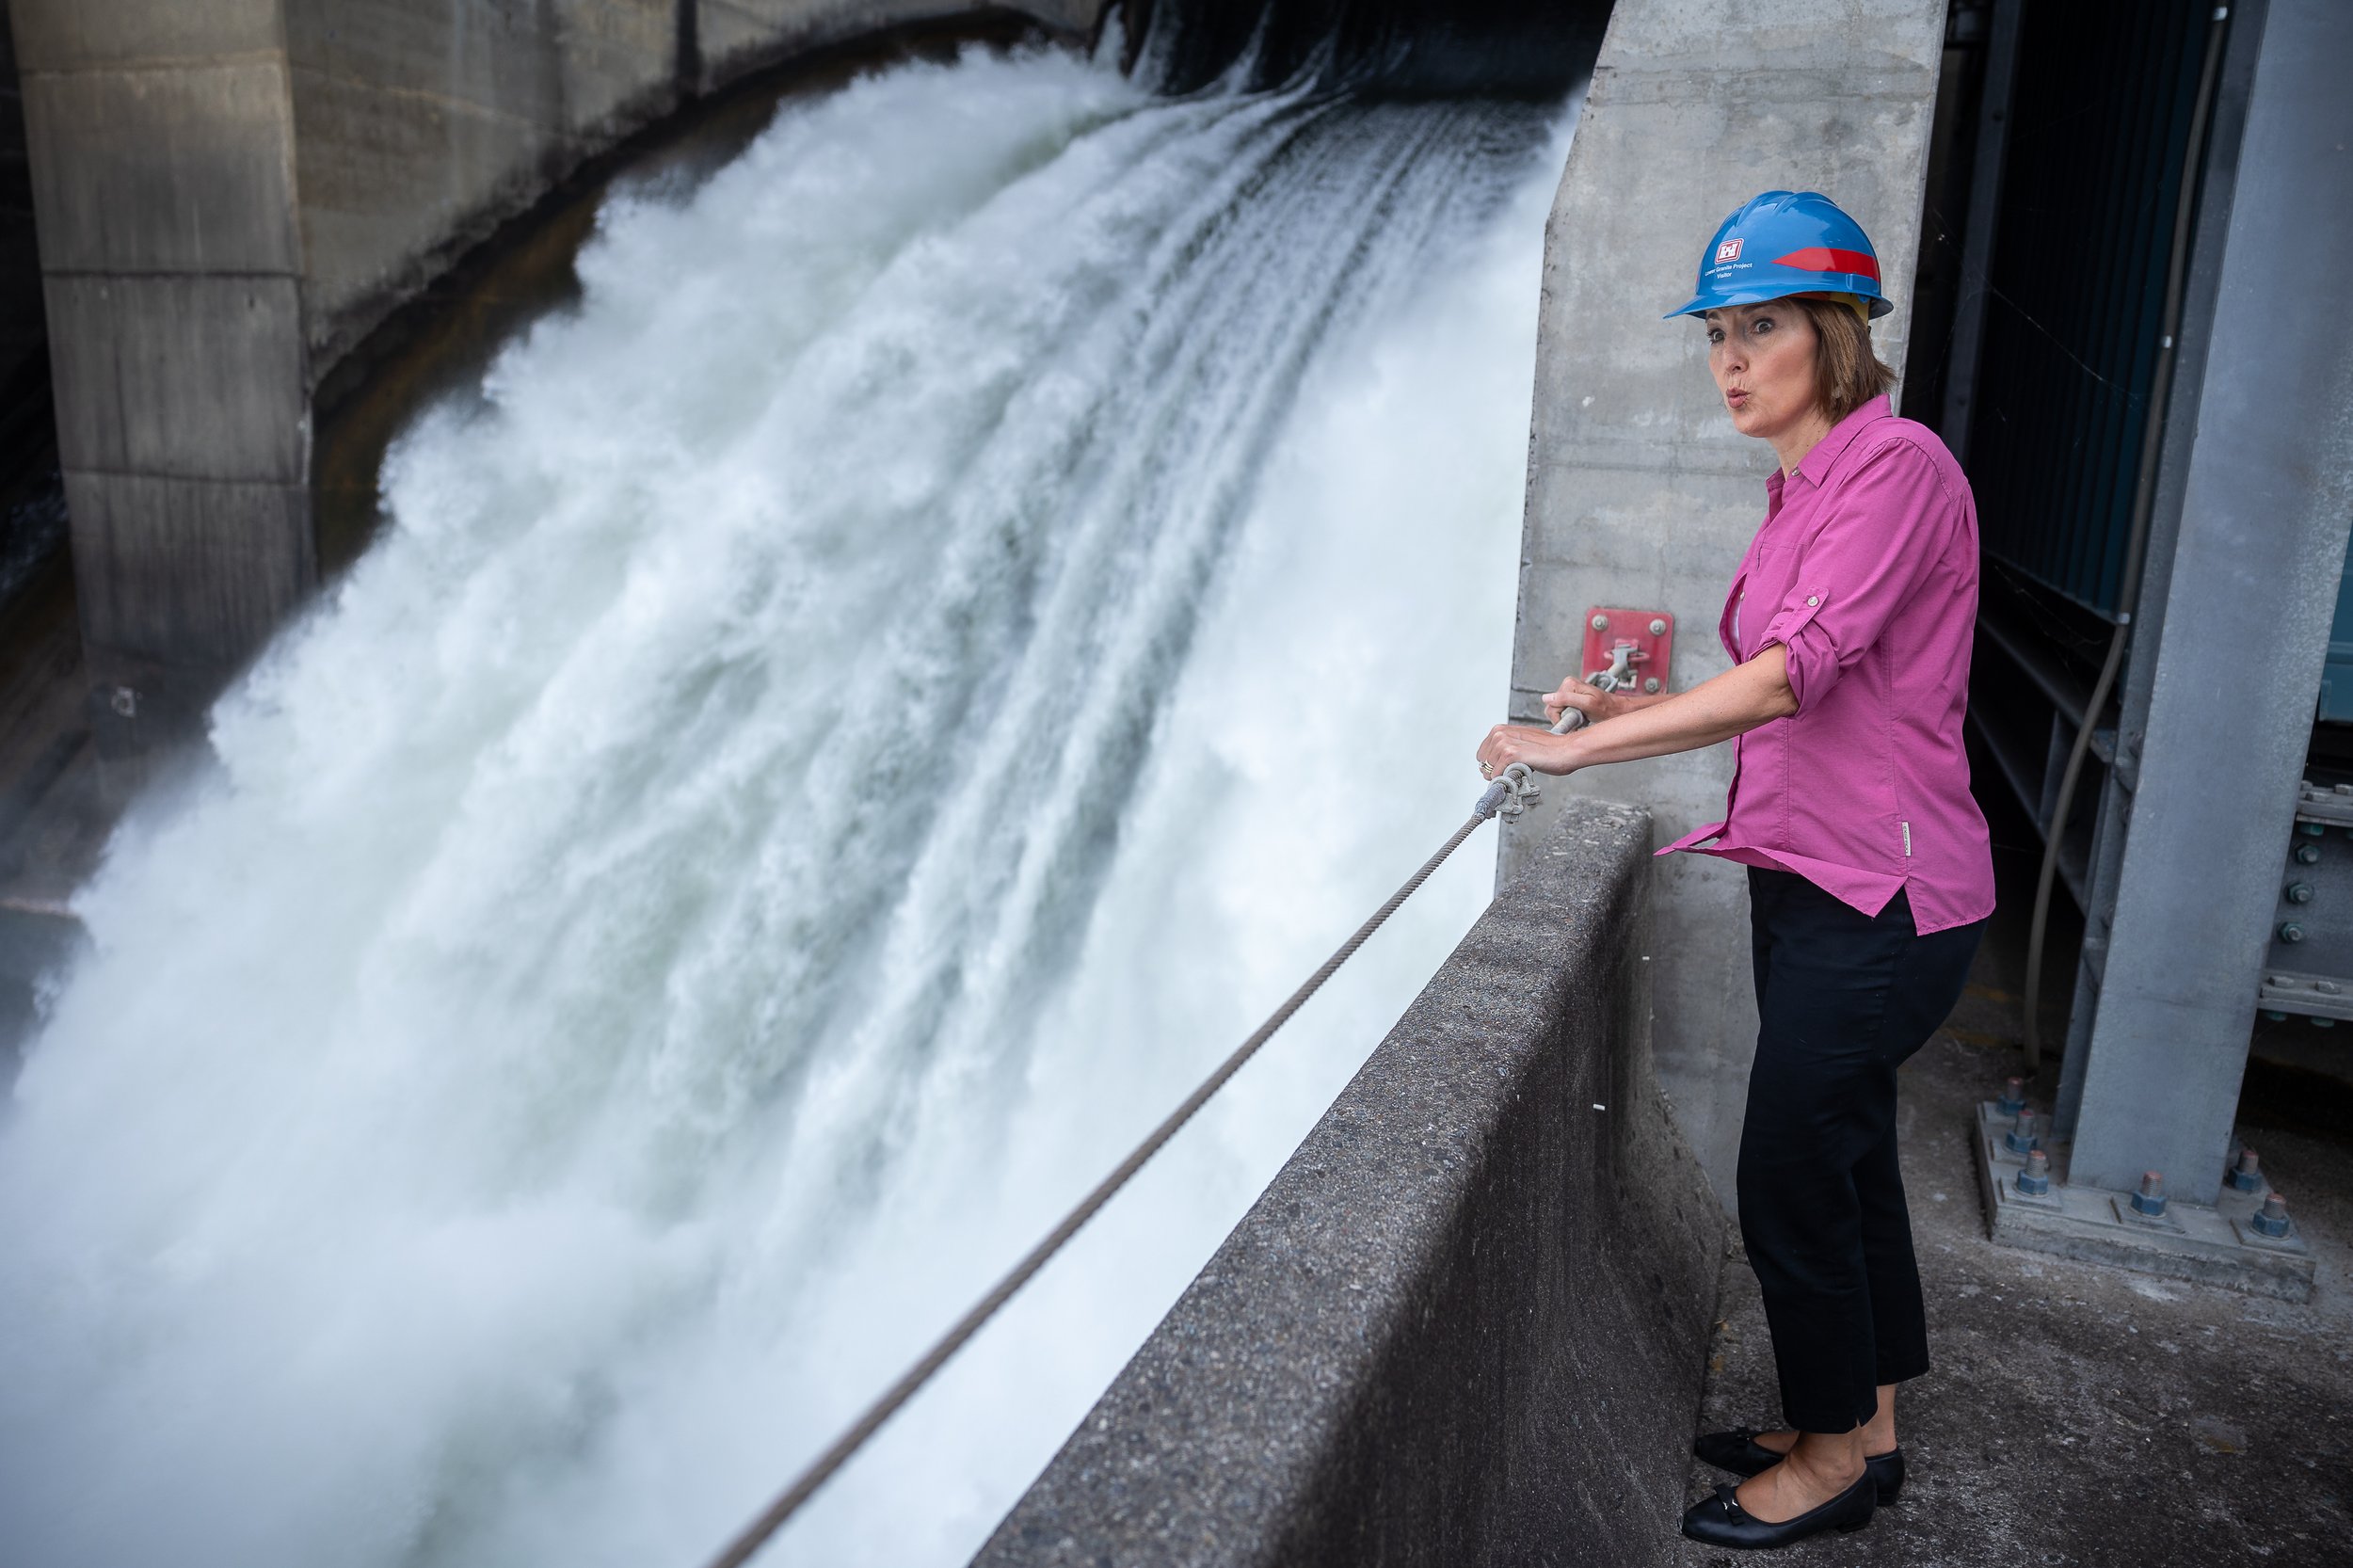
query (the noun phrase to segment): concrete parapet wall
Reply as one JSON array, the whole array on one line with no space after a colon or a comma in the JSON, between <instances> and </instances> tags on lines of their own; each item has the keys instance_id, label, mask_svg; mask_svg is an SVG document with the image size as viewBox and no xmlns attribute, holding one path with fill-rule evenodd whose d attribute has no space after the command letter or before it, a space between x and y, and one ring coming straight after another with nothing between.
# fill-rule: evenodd
<instances>
[{"instance_id":1,"label":"concrete parapet wall","mask_svg":"<svg viewBox=\"0 0 2353 1568\"><path fill-rule=\"evenodd\" d=\"M1480 920L976 1559L981 1568L1072 1564L1405 1564L1645 1563L1670 1560L1713 1308L1722 1221L1658 1100L1646 1045L1649 818L1641 810L1586 801L1572 804Z\"/></svg>"},{"instance_id":2,"label":"concrete parapet wall","mask_svg":"<svg viewBox=\"0 0 2353 1568\"><path fill-rule=\"evenodd\" d=\"M1542 720L1537 697L1577 668L1586 610L1595 605L1671 612L1677 630L1670 689L1684 690L1728 667L1716 632L1727 583L1764 511L1771 449L1734 431L1707 370L1705 343L1694 323L1659 319L1691 295L1701 250L1727 212L1765 188L1822 189L1857 216L1873 238L1897 312L1874 325L1881 358L1902 368L1945 8L1944 0L1616 0L1548 227L1512 697L1514 716ZM1746 1075L1756 1032L1741 867L1684 855L1660 864L1657 916L1662 953L1655 1035L1661 1080L1723 1203L1730 1205ZM1585 792L1641 800L1656 811L1662 842L1721 816L1733 754L1724 746L1583 773L1548 791L1547 809ZM1514 839L1507 841L1501 874L1516 871Z\"/></svg>"}]
</instances>

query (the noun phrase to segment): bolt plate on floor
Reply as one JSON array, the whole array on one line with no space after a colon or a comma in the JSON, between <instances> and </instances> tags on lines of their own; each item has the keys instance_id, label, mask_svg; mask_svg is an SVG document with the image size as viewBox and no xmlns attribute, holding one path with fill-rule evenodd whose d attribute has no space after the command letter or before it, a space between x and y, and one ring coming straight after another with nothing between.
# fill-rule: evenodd
<instances>
[{"instance_id":1,"label":"bolt plate on floor","mask_svg":"<svg viewBox=\"0 0 2353 1568\"><path fill-rule=\"evenodd\" d=\"M2299 1302L2309 1299L2313 1287L2315 1258L2293 1228L2284 1239L2263 1238L2250 1224L2265 1192L2239 1192L2226 1187L2215 1208L2171 1201L2163 1217L2153 1220L2131 1210L2129 1195L2097 1188L2070 1188L2063 1179L2063 1149L2053 1151L2053 1186L2049 1195L2021 1193L2014 1183L2025 1160L2006 1147L2002 1140L2014 1122L1988 1099L1977 1108L1977 1161L1990 1235L1996 1243Z\"/></svg>"}]
</instances>

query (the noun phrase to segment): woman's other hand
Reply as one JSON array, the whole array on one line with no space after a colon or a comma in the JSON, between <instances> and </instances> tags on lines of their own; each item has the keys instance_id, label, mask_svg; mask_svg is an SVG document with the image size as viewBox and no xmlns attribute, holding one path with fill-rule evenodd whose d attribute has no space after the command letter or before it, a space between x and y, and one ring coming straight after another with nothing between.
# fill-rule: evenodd
<instances>
[{"instance_id":1,"label":"woman's other hand","mask_svg":"<svg viewBox=\"0 0 2353 1568\"><path fill-rule=\"evenodd\" d=\"M1577 739L1574 735L1556 736L1545 730L1525 726L1502 724L1495 726L1476 751L1483 777L1497 778L1513 762L1523 762L1536 772L1564 776L1576 770Z\"/></svg>"},{"instance_id":2,"label":"woman's other hand","mask_svg":"<svg viewBox=\"0 0 2353 1568\"><path fill-rule=\"evenodd\" d=\"M1557 723L1564 712L1573 709L1582 713L1587 724L1595 724L1627 711L1633 706L1624 695L1608 692L1573 676L1564 679L1557 689L1543 698L1547 722Z\"/></svg>"}]
</instances>

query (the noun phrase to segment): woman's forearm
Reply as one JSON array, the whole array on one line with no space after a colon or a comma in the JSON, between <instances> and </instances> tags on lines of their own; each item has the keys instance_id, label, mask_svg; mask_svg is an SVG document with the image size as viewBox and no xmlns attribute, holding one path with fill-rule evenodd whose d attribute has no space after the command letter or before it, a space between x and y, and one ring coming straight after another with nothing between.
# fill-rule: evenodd
<instances>
[{"instance_id":1,"label":"woman's forearm","mask_svg":"<svg viewBox=\"0 0 2353 1568\"><path fill-rule=\"evenodd\" d=\"M1565 679L1555 692L1546 695L1543 700L1547 724L1556 723L1566 710L1576 709L1590 722L1596 722L1673 699L1674 694L1654 692L1607 691L1572 677Z\"/></svg>"},{"instance_id":2,"label":"woman's forearm","mask_svg":"<svg viewBox=\"0 0 2353 1568\"><path fill-rule=\"evenodd\" d=\"M1539 771L1561 775L1600 763L1623 761L1695 749L1725 740L1798 711L1787 679L1785 650L1773 644L1756 657L1686 692L1661 697L1562 736L1520 725L1497 725L1479 747L1476 758L1485 776L1499 777L1512 763L1522 762Z\"/></svg>"},{"instance_id":3,"label":"woman's forearm","mask_svg":"<svg viewBox=\"0 0 2353 1568\"><path fill-rule=\"evenodd\" d=\"M1785 649L1776 643L1748 661L1683 693L1666 696L1565 737L1573 744L1565 759L1572 768L1636 760L1700 748L1733 737L1796 712L1797 703L1787 682Z\"/></svg>"}]
</instances>

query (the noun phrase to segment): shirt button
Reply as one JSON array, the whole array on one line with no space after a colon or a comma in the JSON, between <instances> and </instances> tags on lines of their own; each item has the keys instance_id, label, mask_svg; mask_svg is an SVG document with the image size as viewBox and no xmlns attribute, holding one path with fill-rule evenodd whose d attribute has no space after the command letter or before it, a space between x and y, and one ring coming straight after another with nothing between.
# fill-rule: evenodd
<instances>
[{"instance_id":1,"label":"shirt button","mask_svg":"<svg viewBox=\"0 0 2353 1568\"><path fill-rule=\"evenodd\" d=\"M1809 596L1806 602L1809 607L1818 606L1819 600L1818 596Z\"/></svg>"}]
</instances>

